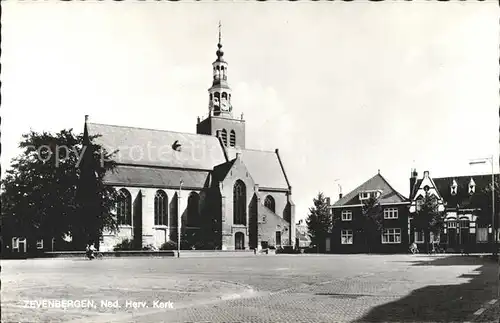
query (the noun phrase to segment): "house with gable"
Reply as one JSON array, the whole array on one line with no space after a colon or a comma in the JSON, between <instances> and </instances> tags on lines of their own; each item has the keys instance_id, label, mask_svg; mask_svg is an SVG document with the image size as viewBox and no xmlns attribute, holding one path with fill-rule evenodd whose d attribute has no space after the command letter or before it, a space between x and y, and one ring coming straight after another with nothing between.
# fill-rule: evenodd
<instances>
[{"instance_id":1,"label":"house with gable","mask_svg":"<svg viewBox=\"0 0 500 323\"><path fill-rule=\"evenodd\" d=\"M429 237L430 241L438 241L449 252L458 252L465 250L472 252L492 252L492 242L496 239L491 224L491 204L492 196L485 189L492 184L492 175L479 175L432 178L427 170L419 180L417 171L413 168L410 178L410 198L411 202L410 213L413 217L418 215L418 209L421 202L426 193L436 196L438 203L438 210L443 212L444 226L439 235ZM412 241L415 241L418 245L425 246L425 235L411 225L410 228ZM494 174L495 182L500 181L500 174ZM500 201L496 201L497 211Z\"/></svg>"},{"instance_id":2,"label":"house with gable","mask_svg":"<svg viewBox=\"0 0 500 323\"><path fill-rule=\"evenodd\" d=\"M409 217L408 208L410 203L408 199L394 189L384 177L379 173L371 178L344 196L340 193L339 200L331 206L334 222L330 244L330 250L334 253L365 253L369 252L384 253L403 253L408 250L409 240ZM363 226L363 204L371 198L375 198L380 205L383 218L383 228L380 234L380 238L376 244L368 246L366 237Z\"/></svg>"}]
</instances>

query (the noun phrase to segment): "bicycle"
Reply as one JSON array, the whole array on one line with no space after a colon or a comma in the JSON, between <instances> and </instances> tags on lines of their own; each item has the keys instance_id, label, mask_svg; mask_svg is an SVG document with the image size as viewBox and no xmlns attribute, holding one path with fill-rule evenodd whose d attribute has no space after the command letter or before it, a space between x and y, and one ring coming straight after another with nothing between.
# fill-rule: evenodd
<instances>
[{"instance_id":1,"label":"bicycle","mask_svg":"<svg viewBox=\"0 0 500 323\"><path fill-rule=\"evenodd\" d=\"M97 259L101 260L103 258L103 254L101 252L97 251L96 251L91 254L86 253L85 256L86 258L90 260Z\"/></svg>"}]
</instances>

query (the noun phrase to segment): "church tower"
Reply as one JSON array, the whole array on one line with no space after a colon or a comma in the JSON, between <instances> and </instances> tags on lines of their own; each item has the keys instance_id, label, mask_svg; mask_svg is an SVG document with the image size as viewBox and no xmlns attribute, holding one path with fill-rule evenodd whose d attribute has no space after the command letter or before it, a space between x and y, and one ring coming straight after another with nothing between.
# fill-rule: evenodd
<instances>
[{"instance_id":1,"label":"church tower","mask_svg":"<svg viewBox=\"0 0 500 323\"><path fill-rule=\"evenodd\" d=\"M227 147L234 147L245 148L245 123L242 113L239 119L233 117L233 109L231 101L231 95L232 91L227 82L228 70L228 63L223 59L224 53L222 49L221 34L221 25L219 21L219 41L217 45L218 49L216 52L217 58L212 64L213 70L213 81L212 85L208 90L209 94L208 117L201 121L198 117L197 130L197 134L215 135L219 134L222 140Z\"/></svg>"}]
</instances>

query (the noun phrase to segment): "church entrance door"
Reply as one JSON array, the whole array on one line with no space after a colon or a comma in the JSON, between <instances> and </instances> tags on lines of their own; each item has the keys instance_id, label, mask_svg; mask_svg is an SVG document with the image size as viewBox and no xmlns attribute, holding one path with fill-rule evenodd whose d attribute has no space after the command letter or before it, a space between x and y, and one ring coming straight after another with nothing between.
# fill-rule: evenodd
<instances>
[{"instance_id":1,"label":"church entrance door","mask_svg":"<svg viewBox=\"0 0 500 323\"><path fill-rule=\"evenodd\" d=\"M239 232L238 231L235 235L235 249L237 250L241 250L245 249L244 246L244 240L245 238L243 233Z\"/></svg>"}]
</instances>

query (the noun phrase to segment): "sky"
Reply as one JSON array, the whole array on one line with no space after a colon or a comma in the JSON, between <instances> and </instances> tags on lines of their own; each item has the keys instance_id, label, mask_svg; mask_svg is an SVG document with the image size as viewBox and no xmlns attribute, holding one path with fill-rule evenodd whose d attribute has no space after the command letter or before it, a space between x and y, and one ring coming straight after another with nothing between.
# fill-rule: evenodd
<instances>
[{"instance_id":1,"label":"sky","mask_svg":"<svg viewBox=\"0 0 500 323\"><path fill-rule=\"evenodd\" d=\"M317 2L112 2L11 1L3 3L2 30L2 177L11 159L20 153L17 146L22 134L30 130L54 132L69 128L83 132L84 115L93 122L196 133L196 118L208 114L208 92L212 79L212 63L216 57L219 19L222 23L224 57L229 64L228 81L232 89L233 112L238 116L243 112L246 122L246 148L269 150L278 148L292 187L297 219L305 218L315 196L320 192L336 200L341 186L344 195L380 171L396 190L408 197L410 170L415 167L421 176L426 169L434 177L489 173L491 165L469 166L470 159L494 155L498 165L499 137L499 57L498 7L495 2Z\"/></svg>"}]
</instances>

